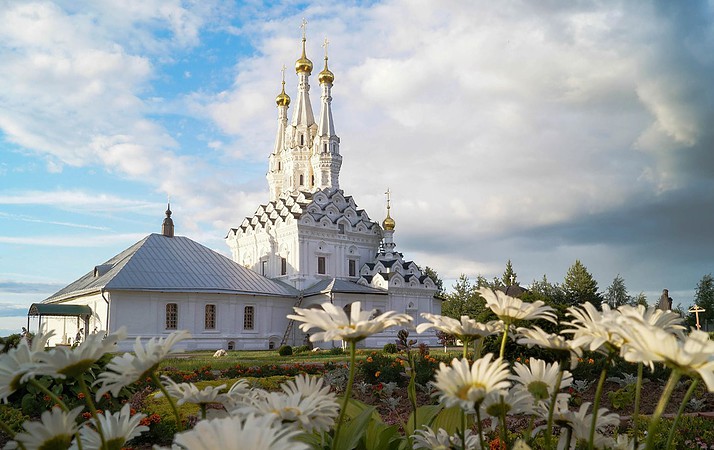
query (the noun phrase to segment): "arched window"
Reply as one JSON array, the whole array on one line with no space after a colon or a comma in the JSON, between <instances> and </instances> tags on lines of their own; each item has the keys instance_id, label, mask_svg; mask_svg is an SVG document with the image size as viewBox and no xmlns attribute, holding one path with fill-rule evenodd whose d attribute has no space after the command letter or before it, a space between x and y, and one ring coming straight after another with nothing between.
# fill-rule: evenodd
<instances>
[{"instance_id":1,"label":"arched window","mask_svg":"<svg viewBox=\"0 0 714 450\"><path fill-rule=\"evenodd\" d=\"M300 174L299 178L299 182L300 186L303 186L304 184L304 175L302 174Z\"/></svg>"},{"instance_id":2,"label":"arched window","mask_svg":"<svg viewBox=\"0 0 714 450\"><path fill-rule=\"evenodd\" d=\"M178 309L178 305L175 303L167 303L165 307L165 325L166 329L170 329L173 330L177 329Z\"/></svg>"},{"instance_id":3,"label":"arched window","mask_svg":"<svg viewBox=\"0 0 714 450\"><path fill-rule=\"evenodd\" d=\"M228 350L235 350L235 341L229 341L227 346L228 348Z\"/></svg>"}]
</instances>

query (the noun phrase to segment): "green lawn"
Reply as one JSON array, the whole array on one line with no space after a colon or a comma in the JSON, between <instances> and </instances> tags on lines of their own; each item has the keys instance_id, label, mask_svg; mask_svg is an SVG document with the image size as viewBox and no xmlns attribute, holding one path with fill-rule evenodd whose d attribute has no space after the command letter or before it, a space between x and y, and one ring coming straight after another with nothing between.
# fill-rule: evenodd
<instances>
[{"instance_id":1,"label":"green lawn","mask_svg":"<svg viewBox=\"0 0 714 450\"><path fill-rule=\"evenodd\" d=\"M348 354L332 355L329 351L305 352L288 356L280 356L276 350L267 350L263 351L228 351L225 357L213 358L214 351L198 351L174 354L163 361L160 367L162 369L169 367L176 369L189 371L209 364L212 369L219 370L239 365L244 366L258 366L274 364L314 363L335 362L346 362L350 360ZM361 350L357 356L358 359L364 359L371 350Z\"/></svg>"}]
</instances>

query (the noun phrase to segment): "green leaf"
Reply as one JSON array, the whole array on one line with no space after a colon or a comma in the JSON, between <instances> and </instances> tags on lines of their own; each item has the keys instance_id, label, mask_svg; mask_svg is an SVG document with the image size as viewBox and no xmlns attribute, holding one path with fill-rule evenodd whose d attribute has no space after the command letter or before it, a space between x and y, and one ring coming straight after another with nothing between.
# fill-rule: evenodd
<instances>
[{"instance_id":1,"label":"green leaf","mask_svg":"<svg viewBox=\"0 0 714 450\"><path fill-rule=\"evenodd\" d=\"M407 436L413 435L416 430L414 428L414 415L416 414L417 429L421 429L425 425L430 425L437 414L442 411L443 405L423 405L410 414L408 421L405 428L405 432Z\"/></svg>"},{"instance_id":2,"label":"green leaf","mask_svg":"<svg viewBox=\"0 0 714 450\"><path fill-rule=\"evenodd\" d=\"M397 426L390 426L384 423L381 421L370 421L364 438L365 448L372 450L389 450L397 448L400 442Z\"/></svg>"},{"instance_id":3,"label":"green leaf","mask_svg":"<svg viewBox=\"0 0 714 450\"><path fill-rule=\"evenodd\" d=\"M462 411L457 405L444 409L438 413L432 422L431 426L435 431L442 427L449 435L455 434L456 430L461 428L461 417Z\"/></svg>"},{"instance_id":4,"label":"green leaf","mask_svg":"<svg viewBox=\"0 0 714 450\"><path fill-rule=\"evenodd\" d=\"M340 434L339 439L335 444L335 448L339 450L351 450L356 447L360 439L365 434L367 426L370 420L374 420L373 415L376 414L376 407L369 407L363 409L358 415L348 422L342 424L342 428ZM362 408L358 405L355 405L351 408L349 402L346 414L354 412Z\"/></svg>"}]
</instances>

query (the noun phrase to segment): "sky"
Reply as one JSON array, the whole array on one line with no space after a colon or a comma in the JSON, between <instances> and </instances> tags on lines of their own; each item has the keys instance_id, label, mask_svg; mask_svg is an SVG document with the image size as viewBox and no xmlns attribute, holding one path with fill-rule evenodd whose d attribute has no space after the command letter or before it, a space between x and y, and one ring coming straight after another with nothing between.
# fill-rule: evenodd
<instances>
[{"instance_id":1,"label":"sky","mask_svg":"<svg viewBox=\"0 0 714 450\"><path fill-rule=\"evenodd\" d=\"M176 231L228 256L225 234L269 199L265 172L277 129L276 95L280 92L281 68L286 64L286 91L294 100L298 86L293 64L300 54L301 22L306 18L307 54L316 67L311 78L313 109L319 110L317 74L322 67L324 38L329 38L329 68L335 75L332 106L343 161L339 186L378 222L385 218L385 190L391 189L396 248L418 264L436 269L448 288L459 275L500 277L509 258L523 286L543 277L559 283L576 259L583 261L603 292L619 273L631 294L644 292L652 304L667 287L676 304L691 305L697 282L714 267L714 1L677 2L392 0L357 2L311 1L300 2L139 0L109 1L81 0L48 2L0 0L0 336L21 328L29 308L160 227L169 195Z\"/></svg>"}]
</instances>

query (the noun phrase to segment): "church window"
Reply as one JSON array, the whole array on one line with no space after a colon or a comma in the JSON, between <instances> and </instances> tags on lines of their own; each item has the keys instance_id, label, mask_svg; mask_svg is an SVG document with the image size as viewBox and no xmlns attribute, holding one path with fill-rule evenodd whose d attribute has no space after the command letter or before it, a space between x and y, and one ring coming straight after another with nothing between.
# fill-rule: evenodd
<instances>
[{"instance_id":1,"label":"church window","mask_svg":"<svg viewBox=\"0 0 714 450\"><path fill-rule=\"evenodd\" d=\"M325 274L326 272L326 259L324 256L320 256L319 258L318 256L318 268L317 270L318 274Z\"/></svg>"},{"instance_id":2,"label":"church window","mask_svg":"<svg viewBox=\"0 0 714 450\"><path fill-rule=\"evenodd\" d=\"M245 306L244 311L244 321L243 328L246 330L253 330L254 328L254 307L252 306Z\"/></svg>"},{"instance_id":3,"label":"church window","mask_svg":"<svg viewBox=\"0 0 714 450\"><path fill-rule=\"evenodd\" d=\"M304 145L304 135L301 134L300 137L300 144L301 146Z\"/></svg>"},{"instance_id":4,"label":"church window","mask_svg":"<svg viewBox=\"0 0 714 450\"><path fill-rule=\"evenodd\" d=\"M227 345L229 351L230 350L235 350L235 341L229 341Z\"/></svg>"},{"instance_id":5,"label":"church window","mask_svg":"<svg viewBox=\"0 0 714 450\"><path fill-rule=\"evenodd\" d=\"M339 223L341 224L338 224L338 233L341 234L345 234L345 225L343 223Z\"/></svg>"},{"instance_id":6,"label":"church window","mask_svg":"<svg viewBox=\"0 0 714 450\"><path fill-rule=\"evenodd\" d=\"M167 303L165 309L165 329L177 329L178 307L177 303Z\"/></svg>"},{"instance_id":7,"label":"church window","mask_svg":"<svg viewBox=\"0 0 714 450\"><path fill-rule=\"evenodd\" d=\"M281 169L281 163L279 160L278 165L278 171L282 170Z\"/></svg>"},{"instance_id":8,"label":"church window","mask_svg":"<svg viewBox=\"0 0 714 450\"><path fill-rule=\"evenodd\" d=\"M304 184L304 176L302 173L299 177L299 182L300 186L303 186Z\"/></svg>"},{"instance_id":9,"label":"church window","mask_svg":"<svg viewBox=\"0 0 714 450\"><path fill-rule=\"evenodd\" d=\"M314 175L311 175L311 187L314 187L315 184L314 179Z\"/></svg>"},{"instance_id":10,"label":"church window","mask_svg":"<svg viewBox=\"0 0 714 450\"><path fill-rule=\"evenodd\" d=\"M348 272L350 277L352 277L356 276L356 260L352 259L348 260Z\"/></svg>"},{"instance_id":11,"label":"church window","mask_svg":"<svg viewBox=\"0 0 714 450\"><path fill-rule=\"evenodd\" d=\"M285 257L281 258L281 275L286 275L287 273L287 261Z\"/></svg>"},{"instance_id":12,"label":"church window","mask_svg":"<svg viewBox=\"0 0 714 450\"><path fill-rule=\"evenodd\" d=\"M266 276L267 276L267 265L268 261L266 260L262 260L261 263L261 275Z\"/></svg>"},{"instance_id":13,"label":"church window","mask_svg":"<svg viewBox=\"0 0 714 450\"><path fill-rule=\"evenodd\" d=\"M328 150L328 144L326 143L325 142L323 146L323 150L326 154Z\"/></svg>"},{"instance_id":14,"label":"church window","mask_svg":"<svg viewBox=\"0 0 714 450\"><path fill-rule=\"evenodd\" d=\"M216 329L216 305L212 304L206 304L205 307L205 329Z\"/></svg>"}]
</instances>

